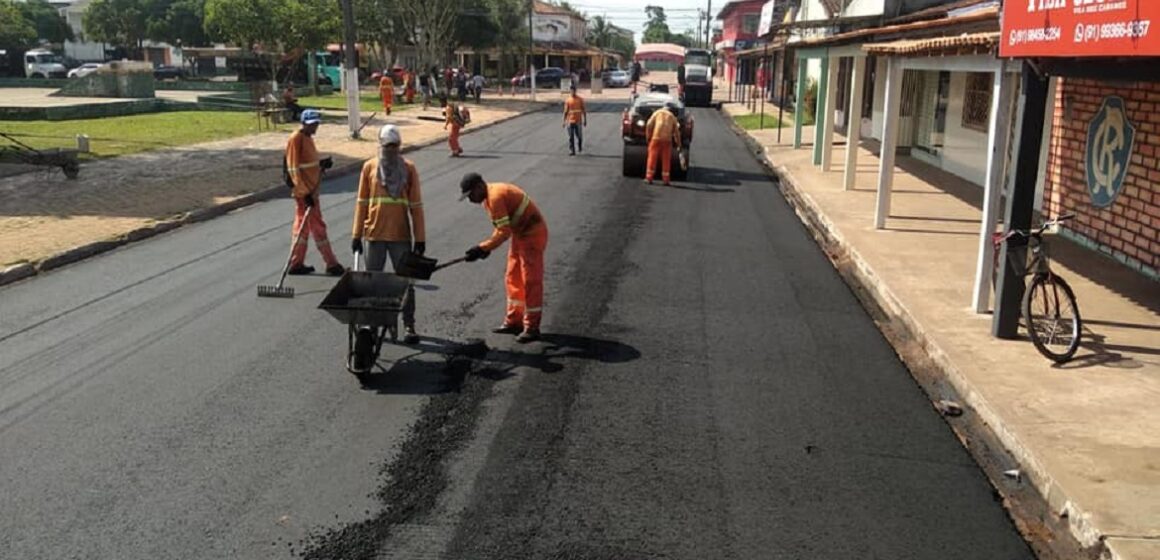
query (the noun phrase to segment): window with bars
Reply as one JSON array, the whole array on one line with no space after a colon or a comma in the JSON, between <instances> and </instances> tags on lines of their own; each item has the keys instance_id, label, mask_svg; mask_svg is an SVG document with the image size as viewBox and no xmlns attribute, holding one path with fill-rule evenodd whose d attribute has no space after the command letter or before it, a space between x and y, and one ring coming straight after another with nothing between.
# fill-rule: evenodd
<instances>
[{"instance_id":1,"label":"window with bars","mask_svg":"<svg viewBox=\"0 0 1160 560\"><path fill-rule=\"evenodd\" d=\"M745 14L742 18L741 30L743 34L756 34L760 24L760 14Z\"/></svg>"},{"instance_id":2,"label":"window with bars","mask_svg":"<svg viewBox=\"0 0 1160 560\"><path fill-rule=\"evenodd\" d=\"M982 132L988 132L990 111L992 98L994 73L985 73L973 72L967 74L961 127Z\"/></svg>"}]
</instances>

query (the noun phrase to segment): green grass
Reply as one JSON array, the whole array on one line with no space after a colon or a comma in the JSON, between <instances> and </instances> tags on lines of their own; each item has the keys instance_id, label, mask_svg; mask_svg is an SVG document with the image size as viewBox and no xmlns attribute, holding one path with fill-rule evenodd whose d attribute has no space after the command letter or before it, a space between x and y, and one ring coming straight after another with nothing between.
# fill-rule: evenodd
<instances>
[{"instance_id":1,"label":"green grass","mask_svg":"<svg viewBox=\"0 0 1160 560\"><path fill-rule=\"evenodd\" d=\"M316 96L301 96L298 103L305 108L334 109L345 110L347 106L345 94L337 93L336 94ZM370 113L382 111L382 104L380 96L376 93L360 93L360 112ZM397 97L395 103L392 107L392 113L409 109L421 105L421 97L417 94L415 98L417 102L409 105L400 102Z\"/></svg>"},{"instance_id":2,"label":"green grass","mask_svg":"<svg viewBox=\"0 0 1160 560\"><path fill-rule=\"evenodd\" d=\"M249 135L259 132L256 113L248 112L186 111L91 119L58 121L0 121L0 131L12 135L18 140L35 148L76 148L75 135L83 134L89 135L91 153L81 158L103 158ZM294 125L277 125L275 130L290 131ZM0 145L8 145L9 141L0 136ZM263 131L271 130L264 126Z\"/></svg>"},{"instance_id":3,"label":"green grass","mask_svg":"<svg viewBox=\"0 0 1160 560\"><path fill-rule=\"evenodd\" d=\"M745 130L757 130L761 128L761 114L751 114L749 115L743 115L735 116L734 121ZM778 128L778 119L776 113L772 114L766 113L764 120L764 128L770 129L774 129ZM780 127L787 127L793 124L783 122Z\"/></svg>"}]
</instances>

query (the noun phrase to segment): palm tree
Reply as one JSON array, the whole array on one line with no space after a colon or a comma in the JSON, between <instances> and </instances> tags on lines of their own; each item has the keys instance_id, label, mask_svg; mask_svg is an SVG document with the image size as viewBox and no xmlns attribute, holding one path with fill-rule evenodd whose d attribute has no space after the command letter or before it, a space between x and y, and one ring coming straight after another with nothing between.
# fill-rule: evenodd
<instances>
[{"instance_id":1,"label":"palm tree","mask_svg":"<svg viewBox=\"0 0 1160 560\"><path fill-rule=\"evenodd\" d=\"M603 48L608 48L612 37L612 30L611 26L603 16L594 16L590 22L588 30L588 42L598 47Z\"/></svg>"}]
</instances>

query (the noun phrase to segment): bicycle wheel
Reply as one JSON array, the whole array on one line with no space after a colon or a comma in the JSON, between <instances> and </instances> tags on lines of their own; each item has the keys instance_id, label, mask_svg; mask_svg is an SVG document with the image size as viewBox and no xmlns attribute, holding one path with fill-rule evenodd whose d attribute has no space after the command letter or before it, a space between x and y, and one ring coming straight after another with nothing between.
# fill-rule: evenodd
<instances>
[{"instance_id":1,"label":"bicycle wheel","mask_svg":"<svg viewBox=\"0 0 1160 560\"><path fill-rule=\"evenodd\" d=\"M1041 354L1057 363L1067 362L1073 357L1080 343L1082 324L1074 294L1066 282L1058 276L1046 274L1040 274L1035 276L1025 293L1022 303L1022 310L1031 341Z\"/></svg>"}]
</instances>

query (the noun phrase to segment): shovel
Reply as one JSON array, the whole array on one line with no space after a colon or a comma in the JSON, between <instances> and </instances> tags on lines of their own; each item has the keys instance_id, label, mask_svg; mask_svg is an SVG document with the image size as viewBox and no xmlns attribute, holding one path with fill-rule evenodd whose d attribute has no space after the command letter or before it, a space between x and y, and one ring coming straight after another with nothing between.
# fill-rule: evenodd
<instances>
[{"instance_id":1,"label":"shovel","mask_svg":"<svg viewBox=\"0 0 1160 560\"><path fill-rule=\"evenodd\" d=\"M403 258L400 266L395 273L400 276L422 280L429 280L434 272L466 260L466 256L454 259L442 264L438 264L438 260L418 255L412 252L407 252Z\"/></svg>"}]
</instances>

